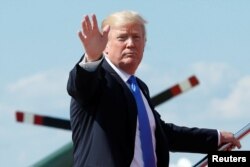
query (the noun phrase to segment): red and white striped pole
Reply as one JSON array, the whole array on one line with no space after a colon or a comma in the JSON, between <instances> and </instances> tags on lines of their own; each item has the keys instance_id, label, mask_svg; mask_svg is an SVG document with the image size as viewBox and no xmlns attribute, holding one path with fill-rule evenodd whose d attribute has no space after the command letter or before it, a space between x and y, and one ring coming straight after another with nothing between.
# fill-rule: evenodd
<instances>
[{"instance_id":1,"label":"red and white striped pole","mask_svg":"<svg viewBox=\"0 0 250 167\"><path fill-rule=\"evenodd\" d=\"M16 120L19 122L28 123L38 125L47 126L51 127L64 129L68 130L72 129L71 128L69 120L67 120L56 118L45 116L29 113L24 112L20 111L16 111Z\"/></svg>"},{"instance_id":2,"label":"red and white striped pole","mask_svg":"<svg viewBox=\"0 0 250 167\"><path fill-rule=\"evenodd\" d=\"M173 86L166 90L155 96L151 99L153 104L156 106L164 102L165 101L169 100L174 97L183 93L191 89L199 84L199 82L196 76L192 76L187 79L183 81L178 84L173 85Z\"/></svg>"},{"instance_id":3,"label":"red and white striped pole","mask_svg":"<svg viewBox=\"0 0 250 167\"><path fill-rule=\"evenodd\" d=\"M38 125L46 126L64 129L70 130L71 129L70 122L71 121L67 120L45 116L30 113L26 113L21 111L17 111L16 114L16 120L19 122L28 123ZM197 78L194 76L192 76L182 82L173 86L157 95L153 96L151 99L154 105L156 106L168 100L189 90L194 87L199 83Z\"/></svg>"}]
</instances>

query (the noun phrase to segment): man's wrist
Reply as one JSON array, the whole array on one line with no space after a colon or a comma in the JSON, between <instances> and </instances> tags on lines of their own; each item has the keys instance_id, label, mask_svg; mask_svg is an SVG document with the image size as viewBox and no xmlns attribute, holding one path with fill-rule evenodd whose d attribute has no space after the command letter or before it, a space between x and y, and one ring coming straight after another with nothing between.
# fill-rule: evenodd
<instances>
[{"instance_id":1,"label":"man's wrist","mask_svg":"<svg viewBox=\"0 0 250 167\"><path fill-rule=\"evenodd\" d=\"M218 129L217 131L218 135L218 146L220 146L221 142L221 133Z\"/></svg>"},{"instance_id":2,"label":"man's wrist","mask_svg":"<svg viewBox=\"0 0 250 167\"><path fill-rule=\"evenodd\" d=\"M98 56L95 56L95 58L89 58L91 57L86 54L88 53L85 53L85 61L88 62L95 62L101 60L103 56L102 54Z\"/></svg>"},{"instance_id":3,"label":"man's wrist","mask_svg":"<svg viewBox=\"0 0 250 167\"><path fill-rule=\"evenodd\" d=\"M89 62L87 61L87 57L85 56L84 55L83 59L79 64L79 66L86 70L90 72L92 72L96 70L98 66L101 62L103 58L103 56L101 56L99 60L91 62Z\"/></svg>"}]
</instances>

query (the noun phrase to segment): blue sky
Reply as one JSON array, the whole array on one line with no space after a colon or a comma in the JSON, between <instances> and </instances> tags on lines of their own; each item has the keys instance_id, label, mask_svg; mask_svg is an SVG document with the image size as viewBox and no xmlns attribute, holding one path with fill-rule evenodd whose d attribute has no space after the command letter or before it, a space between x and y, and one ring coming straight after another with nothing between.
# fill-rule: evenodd
<instances>
[{"instance_id":1,"label":"blue sky","mask_svg":"<svg viewBox=\"0 0 250 167\"><path fill-rule=\"evenodd\" d=\"M180 0L172 1L166 0L146 2L135 2L131 0L123 1L113 1L109 0L98 2L53 0L55 1L8 0L0 2L0 101L0 165L24 167L31 165L55 150L68 143L71 139L71 132L44 127L15 123L14 111L19 110L68 119L69 115L69 97L66 91L68 73L84 52L77 35L82 17L86 14L96 13L99 22L110 13L122 10L134 10L142 14L148 22L147 27L148 39L143 62L138 70L137 75L147 83L153 95L192 75L196 75L200 82L199 86L184 94L157 107L163 118L166 122L172 122L182 126L216 128L234 132L250 122L250 75L249 71L250 41L250 2L246 0L188 0ZM179 158L187 158L193 165L204 155L192 154L181 154L171 154L171 167L177 167ZM243 149L250 150L249 136L242 141Z\"/></svg>"}]
</instances>

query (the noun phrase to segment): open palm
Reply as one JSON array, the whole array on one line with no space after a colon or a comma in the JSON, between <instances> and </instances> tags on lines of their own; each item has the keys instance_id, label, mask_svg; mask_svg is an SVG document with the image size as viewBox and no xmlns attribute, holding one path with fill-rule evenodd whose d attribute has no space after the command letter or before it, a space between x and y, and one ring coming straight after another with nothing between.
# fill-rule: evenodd
<instances>
[{"instance_id":1,"label":"open palm","mask_svg":"<svg viewBox=\"0 0 250 167\"><path fill-rule=\"evenodd\" d=\"M98 60L101 56L106 46L108 39L108 34L110 27L108 26L105 27L101 33L100 30L99 31L97 20L95 15L92 15L92 24L89 18L89 16L85 16L82 22L82 29L78 34L81 41L84 47L88 61L93 61Z\"/></svg>"}]
</instances>

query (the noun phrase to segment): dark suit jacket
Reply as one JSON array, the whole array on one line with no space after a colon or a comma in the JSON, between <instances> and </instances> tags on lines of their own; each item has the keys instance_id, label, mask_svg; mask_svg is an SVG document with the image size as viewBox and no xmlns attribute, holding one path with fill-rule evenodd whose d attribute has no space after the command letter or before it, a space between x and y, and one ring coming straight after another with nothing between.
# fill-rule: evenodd
<instances>
[{"instance_id":1,"label":"dark suit jacket","mask_svg":"<svg viewBox=\"0 0 250 167\"><path fill-rule=\"evenodd\" d=\"M104 59L94 72L89 72L80 67L77 63L70 73L67 88L69 95L72 96L71 105L71 117L72 137L74 145L74 166L81 167L129 167L132 161L134 154L135 137L136 129L137 113L136 104L133 96L128 87L111 67ZM169 124L162 121L159 114L155 110L151 103L148 89L145 83L136 78L142 91L147 99L155 117L156 127L155 135L156 140L157 167L167 167L169 162L169 151L206 153L217 149L218 136L216 130L180 127L173 124Z\"/></svg>"}]
</instances>

